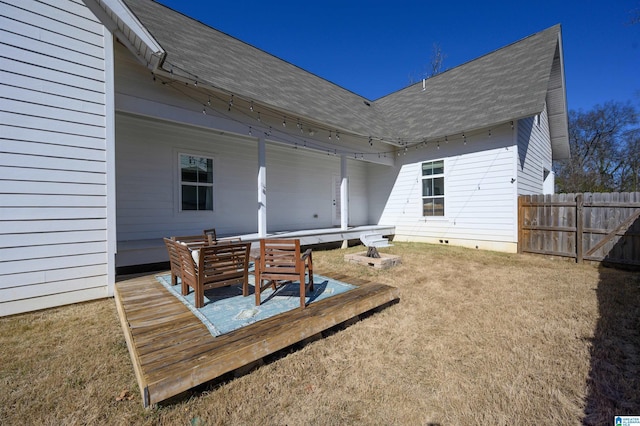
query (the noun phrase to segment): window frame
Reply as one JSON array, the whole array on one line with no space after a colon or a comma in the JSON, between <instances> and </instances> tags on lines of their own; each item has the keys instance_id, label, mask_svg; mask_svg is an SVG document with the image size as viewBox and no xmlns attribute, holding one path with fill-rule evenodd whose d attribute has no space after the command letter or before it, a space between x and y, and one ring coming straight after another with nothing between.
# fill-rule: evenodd
<instances>
[{"instance_id":1,"label":"window frame","mask_svg":"<svg viewBox=\"0 0 640 426\"><path fill-rule=\"evenodd\" d=\"M421 217L426 218L446 218L446 176L445 159L434 159L436 160L425 161L421 162L419 171L420 175L421 191ZM442 194L426 195L424 194L425 180L429 180L432 181L432 188L434 188L433 183L437 178L442 180L441 190L442 188ZM435 214L436 212L435 204L432 204L432 213L435 213L427 216L425 213L425 200L429 200L442 199L442 214ZM432 173L427 175L424 174L424 167L427 163L431 165ZM441 164L442 172L440 173L433 173L434 165L438 165L439 162Z\"/></svg>"},{"instance_id":2,"label":"window frame","mask_svg":"<svg viewBox=\"0 0 640 426\"><path fill-rule=\"evenodd\" d=\"M179 151L177 154L177 178L178 212L183 213L183 212L195 214L204 214L213 212L215 209L215 193L214 189L215 177L215 158L209 154ZM211 182L195 182L183 181L182 168L182 160L184 156L191 157L201 160L211 161ZM211 208L203 209L198 208L194 209L185 209L183 202L183 186L192 186L198 188L211 188ZM198 202L196 202L196 207L199 207Z\"/></svg>"}]
</instances>

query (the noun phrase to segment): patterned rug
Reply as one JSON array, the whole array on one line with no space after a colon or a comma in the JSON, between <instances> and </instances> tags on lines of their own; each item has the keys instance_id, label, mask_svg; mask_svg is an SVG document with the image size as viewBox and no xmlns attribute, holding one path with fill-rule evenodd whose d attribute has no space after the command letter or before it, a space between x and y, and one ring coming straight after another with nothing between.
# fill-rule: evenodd
<instances>
[{"instance_id":1,"label":"patterned rug","mask_svg":"<svg viewBox=\"0 0 640 426\"><path fill-rule=\"evenodd\" d=\"M254 285L254 274L249 274L250 296L242 297L242 289L240 285L213 289L205 291L204 307L199 309L195 308L193 290L186 296L181 296L181 285L172 286L170 274L156 275L157 280L188 307L207 327L214 336L218 336L281 313L300 307L299 281L293 281L278 288L275 292L270 288L262 292L262 302L260 306L255 306ZM356 288L352 285L316 274L314 274L314 291L306 295L307 304L316 302L347 291Z\"/></svg>"}]
</instances>

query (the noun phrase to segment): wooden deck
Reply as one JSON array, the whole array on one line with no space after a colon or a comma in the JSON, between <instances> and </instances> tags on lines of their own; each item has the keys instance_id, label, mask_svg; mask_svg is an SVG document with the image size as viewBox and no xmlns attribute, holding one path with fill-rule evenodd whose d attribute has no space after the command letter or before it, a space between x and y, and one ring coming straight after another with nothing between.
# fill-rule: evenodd
<instances>
[{"instance_id":1,"label":"wooden deck","mask_svg":"<svg viewBox=\"0 0 640 426\"><path fill-rule=\"evenodd\" d=\"M122 279L115 287L115 299L120 319L145 407L165 400L187 390L257 361L266 356L316 335L321 332L400 298L396 288L357 279L335 276L333 278L356 285L356 289L308 305L304 310L296 309L270 318L217 337L213 336L197 317L151 275Z\"/></svg>"}]
</instances>

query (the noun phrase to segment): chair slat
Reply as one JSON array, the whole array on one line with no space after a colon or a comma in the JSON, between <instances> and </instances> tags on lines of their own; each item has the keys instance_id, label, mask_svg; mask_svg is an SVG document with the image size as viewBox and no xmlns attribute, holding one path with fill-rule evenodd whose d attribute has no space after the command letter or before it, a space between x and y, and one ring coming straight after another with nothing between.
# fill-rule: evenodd
<instances>
[{"instance_id":1,"label":"chair slat","mask_svg":"<svg viewBox=\"0 0 640 426\"><path fill-rule=\"evenodd\" d=\"M198 248L196 256L187 243L173 241L174 247L179 251L181 262L181 271L183 278L182 294L187 295L189 287L193 288L195 293L195 306L200 309L204 304L204 290L237 284L242 284L243 296L248 296L248 269L250 249L250 243L234 242L226 242L221 244L203 245Z\"/></svg>"},{"instance_id":2,"label":"chair slat","mask_svg":"<svg viewBox=\"0 0 640 426\"><path fill-rule=\"evenodd\" d=\"M300 241L296 239L268 240L264 239L260 241L260 256L256 263L256 280L255 289L256 305L261 305L261 298L260 294L263 289L271 287L275 290L280 281L299 281L300 287L300 303L301 309L305 307L305 298L307 286L311 292L313 289L313 275L312 258L310 250L305 251L304 259L301 255ZM305 277L307 270L309 273L309 283L305 284Z\"/></svg>"}]
</instances>

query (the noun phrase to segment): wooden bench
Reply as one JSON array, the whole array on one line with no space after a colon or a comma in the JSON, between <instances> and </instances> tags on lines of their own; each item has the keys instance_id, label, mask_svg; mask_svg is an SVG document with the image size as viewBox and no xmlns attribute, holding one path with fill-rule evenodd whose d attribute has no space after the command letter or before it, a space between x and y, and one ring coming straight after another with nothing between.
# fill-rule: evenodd
<instances>
[{"instance_id":1,"label":"wooden bench","mask_svg":"<svg viewBox=\"0 0 640 426\"><path fill-rule=\"evenodd\" d=\"M182 287L182 294L187 295L191 286L195 293L195 304L196 308L204 307L204 291L208 289L223 287L242 283L242 292L245 297L249 295L248 270L251 243L245 243L234 241L225 242L218 240L217 244L200 246L193 250L185 242L173 241L174 247L180 256Z\"/></svg>"}]
</instances>

